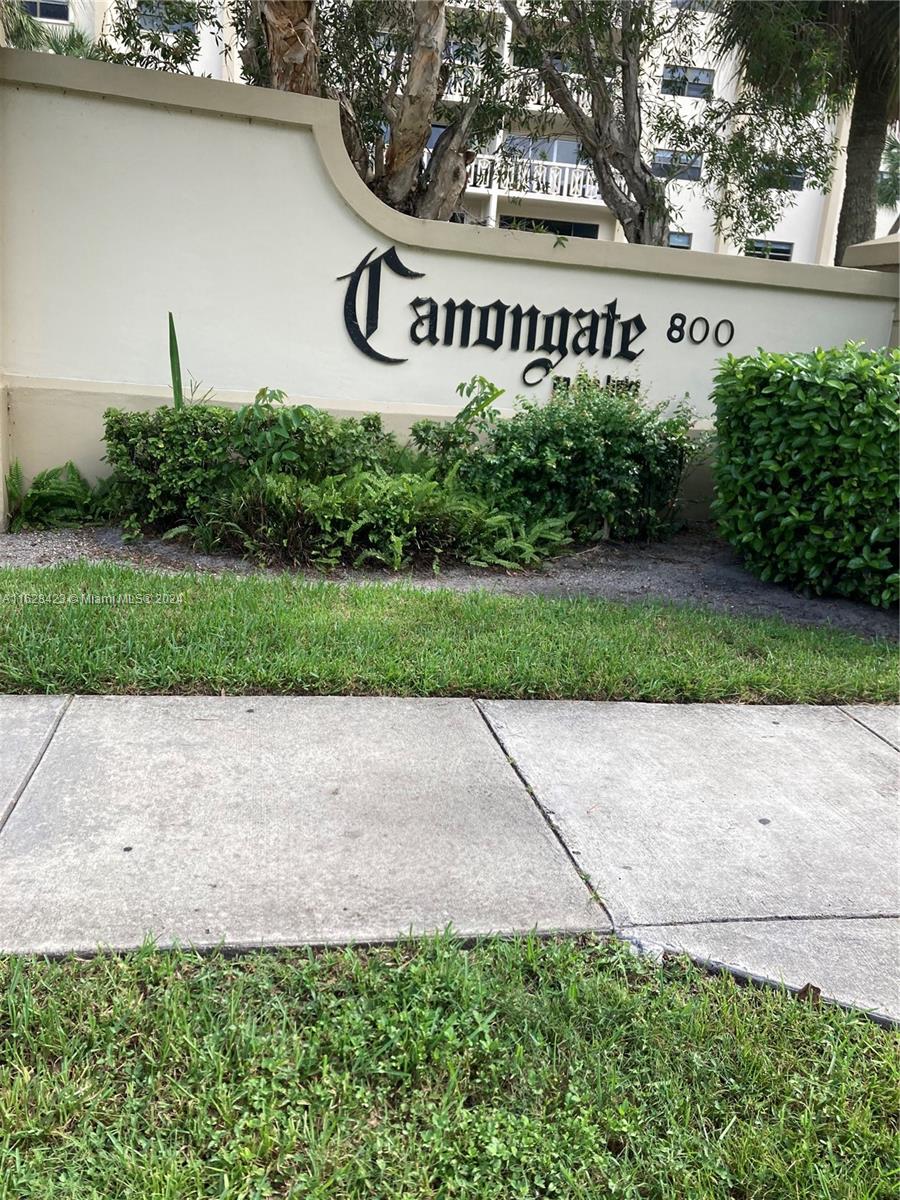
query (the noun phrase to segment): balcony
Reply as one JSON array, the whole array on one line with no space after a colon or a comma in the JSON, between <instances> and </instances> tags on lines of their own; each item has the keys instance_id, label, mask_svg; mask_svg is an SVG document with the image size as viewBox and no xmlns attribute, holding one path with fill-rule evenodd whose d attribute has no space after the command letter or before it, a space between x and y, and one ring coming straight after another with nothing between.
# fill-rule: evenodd
<instances>
[{"instance_id":1,"label":"balcony","mask_svg":"<svg viewBox=\"0 0 900 1200\"><path fill-rule=\"evenodd\" d=\"M511 103L518 100L530 109L560 111L539 74L532 70L521 69L505 82L503 90L505 99ZM459 67L453 70L448 79L444 95L446 101L460 101L477 85L477 67ZM583 77L569 74L567 79L575 100L582 108L590 105L589 89Z\"/></svg>"},{"instance_id":2,"label":"balcony","mask_svg":"<svg viewBox=\"0 0 900 1200\"><path fill-rule=\"evenodd\" d=\"M578 202L602 203L596 179L591 168L582 164L568 164L532 159L479 153L468 167L468 188L475 193L495 192L511 195L524 195ZM430 155L430 151L425 152L425 162Z\"/></svg>"}]
</instances>

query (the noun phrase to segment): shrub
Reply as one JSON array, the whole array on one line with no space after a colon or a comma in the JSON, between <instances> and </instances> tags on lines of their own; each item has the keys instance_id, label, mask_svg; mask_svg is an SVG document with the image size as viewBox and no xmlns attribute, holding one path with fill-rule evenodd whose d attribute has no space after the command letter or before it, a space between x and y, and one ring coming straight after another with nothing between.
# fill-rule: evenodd
<instances>
[{"instance_id":1,"label":"shrub","mask_svg":"<svg viewBox=\"0 0 900 1200\"><path fill-rule=\"evenodd\" d=\"M624 539L651 537L661 532L671 520L690 447L691 416L683 407L666 417L661 407L647 408L636 394L604 385L582 371L570 384L559 383L547 403L521 399L519 411L507 420L498 420L494 411L483 406L484 387L477 388L472 400L441 437L435 432L433 422L418 423L412 430L417 445L436 453L441 470L458 469L459 480L527 520L550 517L567 520L576 536L587 540L608 536Z\"/></svg>"},{"instance_id":2,"label":"shrub","mask_svg":"<svg viewBox=\"0 0 900 1200\"><path fill-rule=\"evenodd\" d=\"M111 493L133 530L146 527L166 530L202 518L239 474L287 473L309 483L333 475L400 461L403 452L392 436L384 431L377 415L338 420L312 406L288 406L282 392L260 389L253 404L236 411L208 405L182 403L180 407L162 407L151 412L106 411L105 418L106 455L114 471Z\"/></svg>"},{"instance_id":3,"label":"shrub","mask_svg":"<svg viewBox=\"0 0 900 1200\"><path fill-rule=\"evenodd\" d=\"M481 377L460 388L468 403L453 423L423 421L414 426L415 449L400 446L375 415L340 420L310 406L285 406L283 393L261 388L253 404L236 412L190 403L149 413L106 412L107 455L115 472L103 498L104 511L121 510L131 531L144 527L193 533L206 548L226 544L256 555L299 563L374 562L396 569L416 561L438 562L445 556L480 565L518 566L538 561L569 543L571 522L581 537L650 535L661 527L673 508L686 452L689 421L684 413L667 418L636 400L580 375L572 386L557 391L546 407L525 401L516 417L502 422L492 406L500 391Z\"/></svg>"},{"instance_id":4,"label":"shrub","mask_svg":"<svg viewBox=\"0 0 900 1200\"><path fill-rule=\"evenodd\" d=\"M458 467L466 456L476 450L498 421L498 413L491 407L504 391L480 375L458 385L457 393L468 401L452 421L438 421L428 418L422 419L412 425L411 431L412 439L422 452L440 466L445 474L454 467Z\"/></svg>"},{"instance_id":5,"label":"shrub","mask_svg":"<svg viewBox=\"0 0 900 1200\"><path fill-rule=\"evenodd\" d=\"M444 555L478 565L515 566L535 562L568 542L563 522L542 520L528 527L509 514L494 510L487 501L462 491L452 479L441 481L409 473L391 475L378 470L331 477L310 484L288 474L244 475L235 485L211 520L215 540L259 557L285 559L295 564L314 563L333 565L342 561L355 566L374 563L396 570L417 561L429 561L436 567Z\"/></svg>"},{"instance_id":6,"label":"shrub","mask_svg":"<svg viewBox=\"0 0 900 1200\"><path fill-rule=\"evenodd\" d=\"M11 533L26 528L57 528L77 525L90 521L93 516L91 487L70 460L64 466L49 469L37 474L27 490L24 486L24 477L19 462L14 460L6 477L6 487Z\"/></svg>"},{"instance_id":7,"label":"shrub","mask_svg":"<svg viewBox=\"0 0 900 1200\"><path fill-rule=\"evenodd\" d=\"M716 513L722 535L740 552L746 565L762 579L788 583L818 594L829 592L887 607L898 600L897 518L900 351L865 351L851 342L844 347L790 355L763 352L742 358L726 357L717 374L713 393L717 412Z\"/></svg>"},{"instance_id":8,"label":"shrub","mask_svg":"<svg viewBox=\"0 0 900 1200\"><path fill-rule=\"evenodd\" d=\"M166 528L193 519L202 513L212 499L226 484L235 468L230 444L236 415L228 409L198 404L178 408L162 407L150 412L127 412L111 409L104 414L107 459L114 471L116 493L128 526Z\"/></svg>"},{"instance_id":9,"label":"shrub","mask_svg":"<svg viewBox=\"0 0 900 1200\"><path fill-rule=\"evenodd\" d=\"M274 473L289 474L306 481L319 481L329 476L390 465L401 453L394 437L384 431L379 415L368 414L359 419L352 418L338 419L310 405L290 406L284 404L284 393L263 388L257 393L254 403L239 410L235 417L232 445L234 455L244 468L259 476Z\"/></svg>"}]
</instances>

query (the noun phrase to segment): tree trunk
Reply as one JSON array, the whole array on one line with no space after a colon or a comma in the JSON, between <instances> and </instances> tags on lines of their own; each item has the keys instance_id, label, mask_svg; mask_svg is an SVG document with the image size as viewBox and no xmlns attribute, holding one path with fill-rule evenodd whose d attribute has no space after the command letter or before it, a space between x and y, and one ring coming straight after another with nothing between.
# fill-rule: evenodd
<instances>
[{"instance_id":1,"label":"tree trunk","mask_svg":"<svg viewBox=\"0 0 900 1200\"><path fill-rule=\"evenodd\" d=\"M259 11L264 31L272 88L315 96L320 94L318 63L319 51L316 36L316 0L262 0Z\"/></svg>"},{"instance_id":2,"label":"tree trunk","mask_svg":"<svg viewBox=\"0 0 900 1200\"><path fill-rule=\"evenodd\" d=\"M445 0L416 0L413 37L406 85L391 121L391 136L385 160L385 173L380 189L387 203L402 210L407 209L419 180L423 154L430 135L433 116L441 85L440 75L446 32Z\"/></svg>"},{"instance_id":3,"label":"tree trunk","mask_svg":"<svg viewBox=\"0 0 900 1200\"><path fill-rule=\"evenodd\" d=\"M570 78L561 71L554 55L546 49L538 71L553 101L568 120L593 168L602 200L618 220L629 243L664 245L668 235L668 210L663 183L654 176L642 156L641 69L646 6L622 2L619 29L610 28L609 36L616 38L620 70L621 94L614 99L597 58L596 49L582 9L572 4L566 10L566 20L571 29L580 34L584 73L591 87L590 112L585 109L573 93ZM533 28L514 0L501 0L518 38L535 45L537 39Z\"/></svg>"},{"instance_id":4,"label":"tree trunk","mask_svg":"<svg viewBox=\"0 0 900 1200\"><path fill-rule=\"evenodd\" d=\"M469 155L467 149L469 129L475 113L474 106L470 106L457 123L445 129L435 145L428 167L413 206L414 215L424 219L447 221L459 207L466 188Z\"/></svg>"},{"instance_id":5,"label":"tree trunk","mask_svg":"<svg viewBox=\"0 0 900 1200\"><path fill-rule=\"evenodd\" d=\"M835 265L841 265L847 248L854 244L870 240L875 236L877 212L877 182L889 124L890 80L880 81L875 77L871 81L859 80L853 104L847 147L846 178L837 234Z\"/></svg>"},{"instance_id":6,"label":"tree trunk","mask_svg":"<svg viewBox=\"0 0 900 1200\"><path fill-rule=\"evenodd\" d=\"M623 222L623 229L627 241L634 244L662 246L666 245L668 234L668 224L665 215L661 215L652 207L639 207L636 211L633 219L627 223Z\"/></svg>"}]
</instances>

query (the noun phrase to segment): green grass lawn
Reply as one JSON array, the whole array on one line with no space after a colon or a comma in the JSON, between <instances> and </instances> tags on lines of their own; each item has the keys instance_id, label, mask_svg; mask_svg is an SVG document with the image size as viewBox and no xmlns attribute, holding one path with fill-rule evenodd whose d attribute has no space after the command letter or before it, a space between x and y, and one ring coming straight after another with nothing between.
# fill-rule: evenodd
<instances>
[{"instance_id":1,"label":"green grass lawn","mask_svg":"<svg viewBox=\"0 0 900 1200\"><path fill-rule=\"evenodd\" d=\"M709 977L681 960L659 966L614 943L489 939L466 951L446 937L396 947L355 951L257 953L234 959L152 950L85 961L0 960L0 1195L18 1200L190 1200L202 1197L358 1200L470 1197L480 1200L593 1200L611 1195L649 1200L831 1198L870 1200L897 1195L896 1120L898 1077L895 1036L859 1015L812 1005L776 991L740 987L729 977Z\"/></svg>"},{"instance_id":2,"label":"green grass lawn","mask_svg":"<svg viewBox=\"0 0 900 1200\"><path fill-rule=\"evenodd\" d=\"M407 586L311 584L290 576L252 577L149 573L119 566L75 564L51 568L0 571L0 692L142 692L367 694L618 699L668 701L813 702L887 701L896 699L896 646L834 631L793 627L779 620L740 618L660 605L417 590ZM181 604L104 605L73 602L84 596L181 594ZM47 603L20 603L22 593L51 600Z\"/></svg>"}]
</instances>

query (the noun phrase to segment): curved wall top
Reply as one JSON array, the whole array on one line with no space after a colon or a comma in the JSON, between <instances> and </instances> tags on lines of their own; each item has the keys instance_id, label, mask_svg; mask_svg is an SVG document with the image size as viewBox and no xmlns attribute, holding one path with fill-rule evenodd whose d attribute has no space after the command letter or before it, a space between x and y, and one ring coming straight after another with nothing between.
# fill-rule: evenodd
<instances>
[{"instance_id":1,"label":"curved wall top","mask_svg":"<svg viewBox=\"0 0 900 1200\"><path fill-rule=\"evenodd\" d=\"M0 52L0 83L61 89L65 91L311 130L327 171L341 200L386 240L412 246L539 263L547 262L548 243L522 231L421 220L395 211L376 198L359 177L343 145L337 102L237 84L2 48ZM648 274L829 292L840 291L849 295L887 295L885 288L865 272L842 272L837 280L833 268L802 264L770 262L743 257L683 251L577 238L552 249L553 262L579 267L612 268Z\"/></svg>"}]
</instances>

